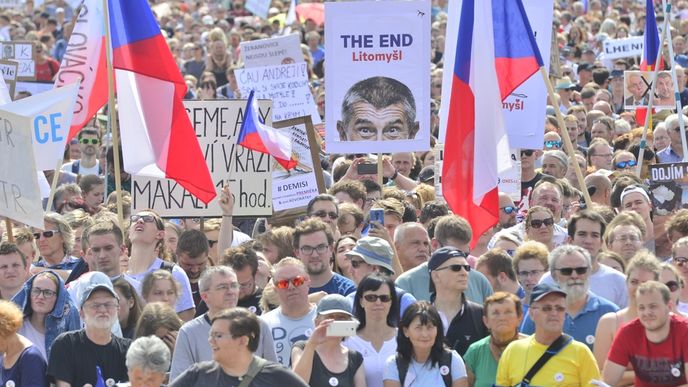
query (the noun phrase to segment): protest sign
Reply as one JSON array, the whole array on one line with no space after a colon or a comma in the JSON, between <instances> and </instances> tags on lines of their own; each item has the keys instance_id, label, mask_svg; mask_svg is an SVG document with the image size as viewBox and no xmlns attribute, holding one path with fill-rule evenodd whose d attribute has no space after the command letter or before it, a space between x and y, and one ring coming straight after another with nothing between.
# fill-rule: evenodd
<instances>
[{"instance_id":1,"label":"protest sign","mask_svg":"<svg viewBox=\"0 0 688 387\"><path fill-rule=\"evenodd\" d=\"M248 11L262 19L267 19L269 10L271 4L271 0L246 0L245 7Z\"/></svg>"},{"instance_id":2,"label":"protest sign","mask_svg":"<svg viewBox=\"0 0 688 387\"><path fill-rule=\"evenodd\" d=\"M33 43L28 41L4 41L0 43L0 59L7 60L13 60L18 62L17 80L26 81L35 80L36 76L35 47Z\"/></svg>"},{"instance_id":3,"label":"protest sign","mask_svg":"<svg viewBox=\"0 0 688 387\"><path fill-rule=\"evenodd\" d=\"M655 164L649 166L650 182L650 191L652 195L653 207L655 215L666 215L683 207L683 203L688 203L688 162L681 162L679 163Z\"/></svg>"},{"instance_id":4,"label":"protest sign","mask_svg":"<svg viewBox=\"0 0 688 387\"><path fill-rule=\"evenodd\" d=\"M521 201L521 173L520 150L516 149L511 149L510 151L511 167L503 171L499 171L498 176L498 187L499 191L507 194L516 202Z\"/></svg>"},{"instance_id":5,"label":"protest sign","mask_svg":"<svg viewBox=\"0 0 688 387\"><path fill-rule=\"evenodd\" d=\"M253 151L236 144L246 105L246 100L208 100L204 101L183 101L189 116L220 198L219 192L228 180L235 200L234 216L270 216L273 212L271 179L274 161L269 155ZM149 208L154 210L164 217L216 217L222 215L217 198L206 205L191 195L173 180L132 176L132 207L134 212ZM270 125L271 102L262 100L258 102L261 117ZM134 148L137 144L123 144Z\"/></svg>"},{"instance_id":6,"label":"protest sign","mask_svg":"<svg viewBox=\"0 0 688 387\"><path fill-rule=\"evenodd\" d=\"M8 88L10 96L14 96L15 92L18 74L18 62L11 60L0 60L0 71L2 74L3 79Z\"/></svg>"},{"instance_id":7,"label":"protest sign","mask_svg":"<svg viewBox=\"0 0 688 387\"><path fill-rule=\"evenodd\" d=\"M54 88L54 83L42 82L18 81L16 84L15 92L14 96L21 92L25 92L34 95L46 92Z\"/></svg>"},{"instance_id":8,"label":"protest sign","mask_svg":"<svg viewBox=\"0 0 688 387\"><path fill-rule=\"evenodd\" d=\"M416 0L415 1L349 2L326 2L325 61L327 68L324 81L327 85L326 102L326 152L333 153L396 152L429 150L430 124L430 77L420 75L427 74L430 61L430 0Z\"/></svg>"},{"instance_id":9,"label":"protest sign","mask_svg":"<svg viewBox=\"0 0 688 387\"><path fill-rule=\"evenodd\" d=\"M634 109L639 106L648 106L652 83L653 71L624 71L624 105L625 109ZM653 102L653 108L661 108L674 109L676 104L671 73L670 71L660 71L657 76L657 82Z\"/></svg>"},{"instance_id":10,"label":"protest sign","mask_svg":"<svg viewBox=\"0 0 688 387\"><path fill-rule=\"evenodd\" d=\"M309 85L307 65L305 62L282 65L257 67L234 70L241 95L248 96L251 90L255 90L256 97L262 99L268 99L273 101L272 114L272 121L280 121L309 115L315 125L321 122Z\"/></svg>"},{"instance_id":11,"label":"protest sign","mask_svg":"<svg viewBox=\"0 0 688 387\"><path fill-rule=\"evenodd\" d=\"M604 41L604 51L605 59L614 59L641 56L643 51L643 35L619 39L608 39Z\"/></svg>"},{"instance_id":12,"label":"protest sign","mask_svg":"<svg viewBox=\"0 0 688 387\"><path fill-rule=\"evenodd\" d=\"M301 45L298 34L290 34L288 35L266 39L247 41L240 42L240 54L246 68L287 64L293 63L304 62L301 49Z\"/></svg>"},{"instance_id":13,"label":"protest sign","mask_svg":"<svg viewBox=\"0 0 688 387\"><path fill-rule=\"evenodd\" d=\"M0 0L0 8L17 8L23 6L26 0Z\"/></svg>"},{"instance_id":14,"label":"protest sign","mask_svg":"<svg viewBox=\"0 0 688 387\"><path fill-rule=\"evenodd\" d=\"M442 174L444 154L444 144L440 143L436 143L436 144L432 151L434 152L435 160L435 167L434 172L435 180L434 178L435 186L435 194L436 198L441 199L443 198L442 193Z\"/></svg>"},{"instance_id":15,"label":"protest sign","mask_svg":"<svg viewBox=\"0 0 688 387\"><path fill-rule=\"evenodd\" d=\"M3 109L29 118L31 123L30 127L32 135L33 148L36 168L41 171L55 169L56 162L62 159L72 119L73 111L79 87L78 82L37 95L15 101L2 107Z\"/></svg>"},{"instance_id":16,"label":"protest sign","mask_svg":"<svg viewBox=\"0 0 688 387\"><path fill-rule=\"evenodd\" d=\"M0 170L0 215L28 225L42 229L44 228L41 195L37 181L36 169L34 163L31 134L29 130L31 123L29 118L25 117L0 109L0 165L4 166Z\"/></svg>"},{"instance_id":17,"label":"protest sign","mask_svg":"<svg viewBox=\"0 0 688 387\"><path fill-rule=\"evenodd\" d=\"M280 211L294 209L304 209L312 198L326 191L319 156L319 149L316 142L314 128L309 116L274 123L273 127L288 132L292 140L292 152L298 163L294 169L287 171L277 164L274 169L272 179L274 211ZM281 215L276 212L275 216Z\"/></svg>"}]
</instances>

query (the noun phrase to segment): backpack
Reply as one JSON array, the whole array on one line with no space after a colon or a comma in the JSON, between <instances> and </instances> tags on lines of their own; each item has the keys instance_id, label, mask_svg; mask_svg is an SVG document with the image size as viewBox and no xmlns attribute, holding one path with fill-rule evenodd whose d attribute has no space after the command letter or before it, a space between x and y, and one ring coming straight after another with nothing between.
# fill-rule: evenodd
<instances>
[{"instance_id":1,"label":"backpack","mask_svg":"<svg viewBox=\"0 0 688 387\"><path fill-rule=\"evenodd\" d=\"M79 175L80 164L80 160L76 160L72 163L71 172L74 173L75 175ZM103 172L102 167L100 164L98 167L98 171L99 175L103 175Z\"/></svg>"},{"instance_id":2,"label":"backpack","mask_svg":"<svg viewBox=\"0 0 688 387\"><path fill-rule=\"evenodd\" d=\"M165 270L170 272L171 274L173 271L173 267L174 269L175 264L171 262L169 262L162 260L162 262L160 265L159 269Z\"/></svg>"},{"instance_id":3,"label":"backpack","mask_svg":"<svg viewBox=\"0 0 688 387\"><path fill-rule=\"evenodd\" d=\"M449 371L446 375L442 375L442 377L445 387L451 387L452 385L451 367L452 359L452 351L445 348L443 351L442 356L439 362L440 371L443 367L447 367ZM399 380L402 387L404 386L404 382L408 371L409 363L397 354L395 359L399 375Z\"/></svg>"}]
</instances>

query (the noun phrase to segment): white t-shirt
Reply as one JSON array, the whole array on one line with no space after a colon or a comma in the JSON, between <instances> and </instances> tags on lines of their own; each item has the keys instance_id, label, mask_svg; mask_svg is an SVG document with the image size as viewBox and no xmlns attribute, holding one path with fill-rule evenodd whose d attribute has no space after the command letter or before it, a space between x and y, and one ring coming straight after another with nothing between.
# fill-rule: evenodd
<instances>
[{"instance_id":1,"label":"white t-shirt","mask_svg":"<svg viewBox=\"0 0 688 387\"><path fill-rule=\"evenodd\" d=\"M270 328L277 357L277 361L287 367L290 367L291 348L295 342L308 339L314 328L314 320L317 314L314 305L309 313L298 319L293 319L288 317L283 314L280 307L258 317L263 320Z\"/></svg>"},{"instance_id":2,"label":"white t-shirt","mask_svg":"<svg viewBox=\"0 0 688 387\"><path fill-rule=\"evenodd\" d=\"M441 374L447 370L442 370L438 364L433 367L429 361L424 364L421 364L411 359L403 387L440 386L445 385ZM452 358L451 371L452 381L467 377L465 365L462 359L456 351L452 351ZM396 360L396 354L389 357L386 362L384 376L383 380L400 381Z\"/></svg>"},{"instance_id":3,"label":"white t-shirt","mask_svg":"<svg viewBox=\"0 0 688 387\"><path fill-rule=\"evenodd\" d=\"M600 263L598 271L590 275L589 280L589 286L591 291L598 296L606 299L617 305L621 309L628 307L628 297L626 285L626 277L620 272L606 265ZM550 272L546 272L541 278L540 283L546 283L551 285L555 284Z\"/></svg>"},{"instance_id":4,"label":"white t-shirt","mask_svg":"<svg viewBox=\"0 0 688 387\"><path fill-rule=\"evenodd\" d=\"M195 307L190 284L187 274L184 271L180 266L175 264L172 271L172 276L179 284L181 288L181 293L176 305L175 311L178 313L191 309ZM142 283L146 275L156 270L161 269L162 263L164 262L161 258L157 257L156 258L151 265L145 272L137 274L127 274L138 282Z\"/></svg>"},{"instance_id":5,"label":"white t-shirt","mask_svg":"<svg viewBox=\"0 0 688 387\"><path fill-rule=\"evenodd\" d=\"M95 175L99 175L99 160L96 160L95 166L88 168L84 167L79 161L79 169L77 173L79 175L88 175L92 174ZM63 164L61 170L67 172L72 172L72 166L76 160Z\"/></svg>"},{"instance_id":6,"label":"white t-shirt","mask_svg":"<svg viewBox=\"0 0 688 387\"><path fill-rule=\"evenodd\" d=\"M29 317L24 317L23 323L18 332L21 335L25 337L32 342L39 351L47 363L47 354L45 344L45 334L40 333L39 331L34 328L30 322Z\"/></svg>"},{"instance_id":7,"label":"white t-shirt","mask_svg":"<svg viewBox=\"0 0 688 387\"><path fill-rule=\"evenodd\" d=\"M365 371L367 387L383 387L383 376L386 362L389 357L396 354L397 344L397 340L396 336L384 342L379 352L376 352L371 343L358 336L353 336L346 339L343 344L348 348L361 353L364 359L363 363Z\"/></svg>"}]
</instances>

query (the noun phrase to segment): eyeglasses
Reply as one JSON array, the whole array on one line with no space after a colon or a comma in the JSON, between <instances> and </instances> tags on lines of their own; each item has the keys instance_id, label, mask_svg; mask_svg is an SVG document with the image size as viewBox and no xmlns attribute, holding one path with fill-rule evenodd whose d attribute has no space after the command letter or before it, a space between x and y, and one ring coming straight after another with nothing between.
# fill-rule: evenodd
<instances>
[{"instance_id":1,"label":"eyeglasses","mask_svg":"<svg viewBox=\"0 0 688 387\"><path fill-rule=\"evenodd\" d=\"M640 236L639 236L635 234L629 234L627 235L621 235L617 237L615 237L613 241L618 241L623 243L630 242L638 242L641 240Z\"/></svg>"},{"instance_id":2,"label":"eyeglasses","mask_svg":"<svg viewBox=\"0 0 688 387\"><path fill-rule=\"evenodd\" d=\"M500 209L505 212L503 213L510 214L517 210L517 208L512 206L508 206L500 208Z\"/></svg>"},{"instance_id":3,"label":"eyeglasses","mask_svg":"<svg viewBox=\"0 0 688 387\"><path fill-rule=\"evenodd\" d=\"M156 220L154 216L152 215L131 215L130 218L131 223L135 223L141 220L145 223L154 223Z\"/></svg>"},{"instance_id":4,"label":"eyeglasses","mask_svg":"<svg viewBox=\"0 0 688 387\"><path fill-rule=\"evenodd\" d=\"M525 155L525 156L529 157L533 155L534 151L535 150L521 150L520 153L521 157Z\"/></svg>"},{"instance_id":5,"label":"eyeglasses","mask_svg":"<svg viewBox=\"0 0 688 387\"><path fill-rule=\"evenodd\" d=\"M554 148L561 148L562 144L562 141L553 140L549 140L544 142L545 147L549 149Z\"/></svg>"},{"instance_id":6,"label":"eyeglasses","mask_svg":"<svg viewBox=\"0 0 688 387\"><path fill-rule=\"evenodd\" d=\"M363 296L363 298L367 301L372 303L377 301L378 300L383 303L386 303L391 301L391 297L388 295L382 295L368 294Z\"/></svg>"},{"instance_id":7,"label":"eyeglasses","mask_svg":"<svg viewBox=\"0 0 688 387\"><path fill-rule=\"evenodd\" d=\"M443 270L448 269L454 272L460 272L462 269L469 273L471 270L471 266L467 264L464 265L460 264L453 264L447 266L435 269L433 270L435 271L439 271Z\"/></svg>"},{"instance_id":8,"label":"eyeglasses","mask_svg":"<svg viewBox=\"0 0 688 387\"><path fill-rule=\"evenodd\" d=\"M536 276L541 275L539 274L544 273L544 270L532 270L530 271L519 271L517 274L521 277L528 278L526 277Z\"/></svg>"},{"instance_id":9,"label":"eyeglasses","mask_svg":"<svg viewBox=\"0 0 688 387\"><path fill-rule=\"evenodd\" d=\"M633 167L637 165L637 162L634 160L629 160L627 161L619 162L615 164L615 167L618 169L623 169L627 167Z\"/></svg>"},{"instance_id":10,"label":"eyeglasses","mask_svg":"<svg viewBox=\"0 0 688 387\"><path fill-rule=\"evenodd\" d=\"M326 252L328 250L329 246L330 245L324 244L320 244L322 245L314 246L316 247L306 245L301 247L300 248L301 253L305 255L310 255L314 252L317 252L318 254L322 254Z\"/></svg>"},{"instance_id":11,"label":"eyeglasses","mask_svg":"<svg viewBox=\"0 0 688 387\"><path fill-rule=\"evenodd\" d=\"M49 289L44 289L36 287L31 288L31 295L35 297L38 297L42 295L43 297L47 298L51 298L57 295L57 292Z\"/></svg>"},{"instance_id":12,"label":"eyeglasses","mask_svg":"<svg viewBox=\"0 0 688 387\"><path fill-rule=\"evenodd\" d=\"M688 258L684 257L673 257L672 262L679 266L683 266L687 264L688 262Z\"/></svg>"},{"instance_id":13,"label":"eyeglasses","mask_svg":"<svg viewBox=\"0 0 688 387\"><path fill-rule=\"evenodd\" d=\"M212 248L213 248L213 247L217 242L218 244L218 240L208 240L209 247Z\"/></svg>"},{"instance_id":14,"label":"eyeglasses","mask_svg":"<svg viewBox=\"0 0 688 387\"><path fill-rule=\"evenodd\" d=\"M215 341L224 339L225 338L231 338L233 339L237 337L238 336L233 335L230 333L224 333L214 332L210 332L209 337L210 340L215 340Z\"/></svg>"},{"instance_id":15,"label":"eyeglasses","mask_svg":"<svg viewBox=\"0 0 688 387\"><path fill-rule=\"evenodd\" d=\"M554 223L553 218L548 218L546 219L531 219L530 222L530 226L534 228L541 228L543 224L548 227L552 226Z\"/></svg>"},{"instance_id":16,"label":"eyeglasses","mask_svg":"<svg viewBox=\"0 0 688 387\"><path fill-rule=\"evenodd\" d=\"M533 309L537 310L538 309L547 314L553 312L551 311L555 311L558 315L559 314L566 312L566 308L562 306L554 306L546 305L548 306L538 307L532 307L529 309Z\"/></svg>"},{"instance_id":17,"label":"eyeglasses","mask_svg":"<svg viewBox=\"0 0 688 387\"><path fill-rule=\"evenodd\" d=\"M102 309L100 308L104 308L108 311L112 311L118 308L119 304L115 302L111 302L99 303L94 302L90 303L84 304L85 307L91 310L96 311Z\"/></svg>"},{"instance_id":18,"label":"eyeglasses","mask_svg":"<svg viewBox=\"0 0 688 387\"><path fill-rule=\"evenodd\" d=\"M366 262L362 260L352 260L350 261L352 268L357 269L364 263Z\"/></svg>"},{"instance_id":19,"label":"eyeglasses","mask_svg":"<svg viewBox=\"0 0 688 387\"><path fill-rule=\"evenodd\" d=\"M100 140L98 139L88 139L84 138L79 140L80 143L86 145L90 144L92 145L96 145L100 143Z\"/></svg>"},{"instance_id":20,"label":"eyeglasses","mask_svg":"<svg viewBox=\"0 0 688 387\"><path fill-rule=\"evenodd\" d=\"M240 286L238 282L230 282L232 283L227 283L221 284L217 286L212 290L216 291L221 292L226 292L230 290L236 290L240 288Z\"/></svg>"},{"instance_id":21,"label":"eyeglasses","mask_svg":"<svg viewBox=\"0 0 688 387\"><path fill-rule=\"evenodd\" d=\"M46 231L33 233L33 235L36 240L40 239L41 235L45 238L51 238L56 234L60 233L60 231L58 230L48 230Z\"/></svg>"},{"instance_id":22,"label":"eyeglasses","mask_svg":"<svg viewBox=\"0 0 688 387\"><path fill-rule=\"evenodd\" d=\"M562 275L566 276L570 276L575 271L577 275L582 275L586 273L589 269L589 267L578 267L574 268L563 268L553 269L559 271Z\"/></svg>"},{"instance_id":23,"label":"eyeglasses","mask_svg":"<svg viewBox=\"0 0 688 387\"><path fill-rule=\"evenodd\" d=\"M322 210L314 213L311 215L321 218L325 218L329 216L330 219L334 220L338 218L338 214L335 212L329 212Z\"/></svg>"},{"instance_id":24,"label":"eyeglasses","mask_svg":"<svg viewBox=\"0 0 688 387\"><path fill-rule=\"evenodd\" d=\"M299 287L303 285L305 282L305 277L301 276L297 276L291 279L287 279L276 281L275 284L278 289L288 289L290 283L295 287Z\"/></svg>"},{"instance_id":25,"label":"eyeglasses","mask_svg":"<svg viewBox=\"0 0 688 387\"><path fill-rule=\"evenodd\" d=\"M670 292L674 292L678 290L680 286L678 282L676 281L670 281L664 284L669 288Z\"/></svg>"}]
</instances>

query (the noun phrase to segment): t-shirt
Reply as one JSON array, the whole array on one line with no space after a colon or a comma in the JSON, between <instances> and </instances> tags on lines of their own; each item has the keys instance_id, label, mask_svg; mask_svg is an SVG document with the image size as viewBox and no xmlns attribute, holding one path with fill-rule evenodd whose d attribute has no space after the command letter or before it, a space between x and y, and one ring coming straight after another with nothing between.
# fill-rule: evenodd
<instances>
[{"instance_id":1,"label":"t-shirt","mask_svg":"<svg viewBox=\"0 0 688 387\"><path fill-rule=\"evenodd\" d=\"M238 377L231 376L225 373L219 364L214 361L207 361L194 364L171 383L168 387L204 387L209 386L238 387L241 381ZM269 362L262 369L255 377L249 386L252 387L272 387L276 386L293 387L309 387L298 376L289 369L282 367L279 363Z\"/></svg>"},{"instance_id":2,"label":"t-shirt","mask_svg":"<svg viewBox=\"0 0 688 387\"><path fill-rule=\"evenodd\" d=\"M355 292L356 288L355 284L349 279L337 273L332 273L333 275L331 279L327 283L321 287L311 287L309 290L309 294L315 293L320 291L324 291L328 294L339 294L346 297L349 293Z\"/></svg>"},{"instance_id":3,"label":"t-shirt","mask_svg":"<svg viewBox=\"0 0 688 387\"><path fill-rule=\"evenodd\" d=\"M441 370L438 362L434 367L428 362L421 364L412 359L409 365L405 379L404 386L416 387L433 386L437 387L445 385L441 373L446 371ZM463 361L456 351L452 351L451 376L452 382L467 377L465 365ZM396 353L387 359L383 379L400 382L396 359Z\"/></svg>"},{"instance_id":4,"label":"t-shirt","mask_svg":"<svg viewBox=\"0 0 688 387\"><path fill-rule=\"evenodd\" d=\"M262 296L262 289L257 288L255 292L251 295L243 299L240 299L237 306L246 308L257 315L262 315L262 310L260 307L260 300Z\"/></svg>"},{"instance_id":5,"label":"t-shirt","mask_svg":"<svg viewBox=\"0 0 688 387\"><path fill-rule=\"evenodd\" d=\"M0 386L18 386L42 387L48 385L46 374L46 369L47 365L44 357L35 346L31 345L23 350L18 359L13 366L9 368L5 368L3 362L4 358L0 355L0 368L3 372L0 372Z\"/></svg>"},{"instance_id":6,"label":"t-shirt","mask_svg":"<svg viewBox=\"0 0 688 387\"><path fill-rule=\"evenodd\" d=\"M383 377L386 360L396 353L397 345L397 338L394 337L384 342L379 352L376 351L370 342L365 340L358 336L351 336L345 340L343 344L347 347L358 352L362 355L366 378L366 387L383 387Z\"/></svg>"},{"instance_id":7,"label":"t-shirt","mask_svg":"<svg viewBox=\"0 0 688 387\"><path fill-rule=\"evenodd\" d=\"M190 283L187 275L181 267L175 264L173 267L172 272L173 278L181 285L181 293L176 305L175 310L178 313L194 308L195 306L192 295ZM158 257L156 257L152 264L145 272L137 274L129 274L137 281L142 282L146 275L156 270L160 269L164 261Z\"/></svg>"},{"instance_id":8,"label":"t-shirt","mask_svg":"<svg viewBox=\"0 0 688 387\"><path fill-rule=\"evenodd\" d=\"M99 160L96 160L96 164L92 167L86 167L79 161L79 166L77 174L82 176L89 175L99 175L100 171ZM61 168L62 171L67 172L72 172L74 163L78 160L74 160L64 164Z\"/></svg>"},{"instance_id":9,"label":"t-shirt","mask_svg":"<svg viewBox=\"0 0 688 387\"><path fill-rule=\"evenodd\" d=\"M599 369L591 350L585 345L573 340L546 363L531 380L530 386L589 386L592 379L600 379ZM527 338L516 340L508 345L502 355L498 364L496 380L496 385L503 386L513 386L521 382L526 374L547 349L548 345L539 344L533 335Z\"/></svg>"},{"instance_id":10,"label":"t-shirt","mask_svg":"<svg viewBox=\"0 0 688 387\"><path fill-rule=\"evenodd\" d=\"M30 321L30 317L24 317L23 323L18 332L21 335L25 337L33 343L35 347L47 362L47 354L45 344L45 335L34 328Z\"/></svg>"},{"instance_id":11,"label":"t-shirt","mask_svg":"<svg viewBox=\"0 0 688 387\"><path fill-rule=\"evenodd\" d=\"M129 381L125 361L126 353L131 343L130 339L121 338L113 335L111 342L105 345L94 344L87 336L84 329L78 331L66 332L56 338L52 346L47 373L52 382L59 380L69 383L73 386L82 386L87 383L96 386L97 374L96 366L100 367L103 378L107 385L108 378L118 382Z\"/></svg>"},{"instance_id":12,"label":"t-shirt","mask_svg":"<svg viewBox=\"0 0 688 387\"><path fill-rule=\"evenodd\" d=\"M353 386L355 374L363 362L363 358L361 354L354 350L349 349L347 356L347 367L343 372L337 373L330 371L323 363L317 351L314 353L310 379L308 383L310 387ZM307 341L301 341L294 344L294 346L303 350Z\"/></svg>"},{"instance_id":13,"label":"t-shirt","mask_svg":"<svg viewBox=\"0 0 688 387\"><path fill-rule=\"evenodd\" d=\"M270 329L275 348L275 352L277 356L277 361L289 368L291 361L291 348L296 341L307 340L310 336L314 327L314 320L317 314L315 307L311 307L310 312L296 320L285 316L282 312L281 306L259 317L267 323Z\"/></svg>"},{"instance_id":14,"label":"t-shirt","mask_svg":"<svg viewBox=\"0 0 688 387\"><path fill-rule=\"evenodd\" d=\"M646 337L645 329L637 318L620 328L615 337L608 355L608 360L621 365L631 364L635 373L634 385L650 387L661 386L673 386L687 383L684 371L684 363L688 361L688 322L672 315L669 322L670 326L669 336L663 341L659 343L650 342Z\"/></svg>"},{"instance_id":15,"label":"t-shirt","mask_svg":"<svg viewBox=\"0 0 688 387\"><path fill-rule=\"evenodd\" d=\"M480 340L471 344L463 359L468 368L470 368L475 377L474 387L491 387L495 382L498 362L495 359L490 349L490 335Z\"/></svg>"}]
</instances>

